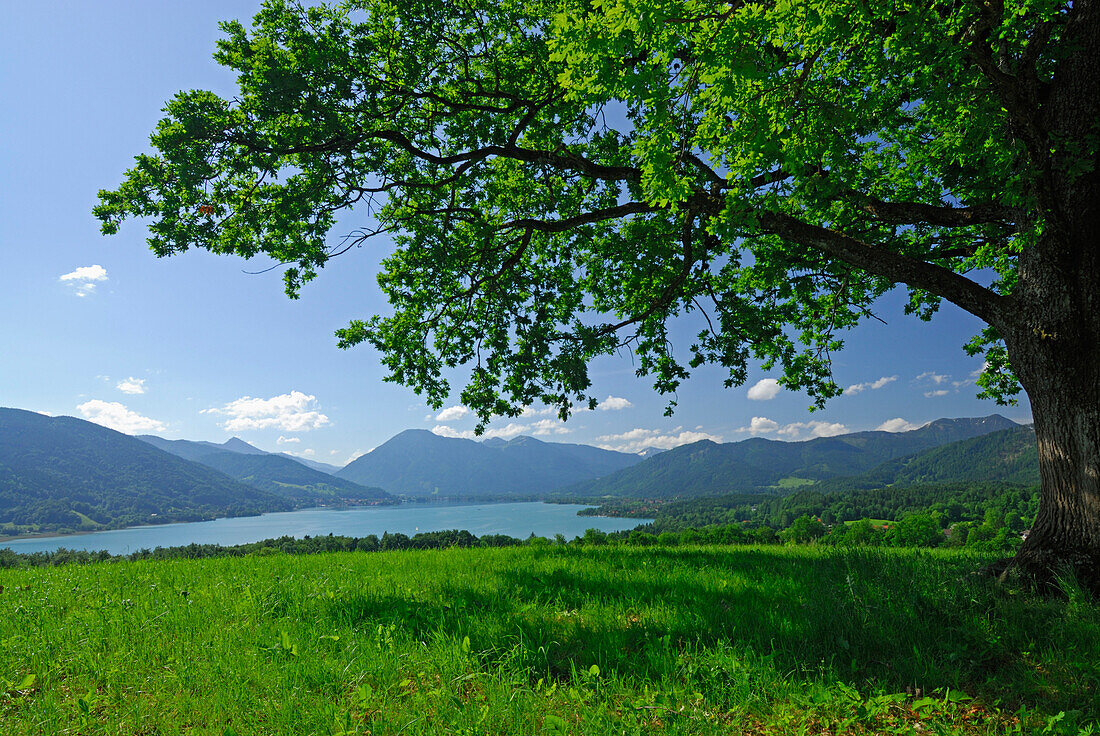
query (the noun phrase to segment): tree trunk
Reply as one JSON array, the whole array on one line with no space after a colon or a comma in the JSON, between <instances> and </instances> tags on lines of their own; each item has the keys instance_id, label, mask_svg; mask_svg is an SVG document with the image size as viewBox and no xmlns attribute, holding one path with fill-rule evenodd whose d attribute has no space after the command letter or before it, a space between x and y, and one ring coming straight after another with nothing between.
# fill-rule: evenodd
<instances>
[{"instance_id":1,"label":"tree trunk","mask_svg":"<svg viewBox=\"0 0 1100 736\"><path fill-rule=\"evenodd\" d=\"M1021 255L1020 281L1013 295L1017 309L1013 325L1003 332L1012 366L1031 402L1039 457L1041 489L1038 516L1024 543L1005 574L1022 573L1045 587L1057 586L1059 576L1070 568L1081 584L1100 597L1100 269L1100 240L1094 218L1097 205L1094 201L1065 218L1074 237L1040 244L1038 252Z\"/></svg>"},{"instance_id":2,"label":"tree trunk","mask_svg":"<svg viewBox=\"0 0 1100 736\"><path fill-rule=\"evenodd\" d=\"M1100 1L1084 0L1074 3L1062 40L1069 52L1059 63L1034 128L1049 142L1030 152L1039 234L1036 243L1019 254L1018 280L1010 296L1011 310L997 326L1005 340L1012 365L1031 401L1039 458L1041 486L1039 511L1031 532L1006 572L1019 571L1045 585L1057 585L1059 575L1068 567L1084 586L1100 597L1100 150L1095 137L1100 101Z\"/></svg>"},{"instance_id":3,"label":"tree trunk","mask_svg":"<svg viewBox=\"0 0 1100 736\"><path fill-rule=\"evenodd\" d=\"M1057 587L1061 575L1070 569L1085 588L1100 596L1100 399L1097 395L1100 384L1095 376L1097 365L1075 365L1075 357L1066 355L1063 360L1070 365L1069 370L1060 374L1055 372L1032 379L1028 391L1032 404L1040 468L1041 489L1038 515L1027 538L1006 571L1022 573L1044 588ZM1067 381L1068 373L1083 373L1091 376L1086 385Z\"/></svg>"}]
</instances>

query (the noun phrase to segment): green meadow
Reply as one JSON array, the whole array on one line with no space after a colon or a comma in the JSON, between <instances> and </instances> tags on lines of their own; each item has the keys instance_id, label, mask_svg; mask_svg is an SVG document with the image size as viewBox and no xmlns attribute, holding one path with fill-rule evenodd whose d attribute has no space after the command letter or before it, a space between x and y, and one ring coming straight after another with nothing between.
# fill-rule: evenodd
<instances>
[{"instance_id":1,"label":"green meadow","mask_svg":"<svg viewBox=\"0 0 1100 736\"><path fill-rule=\"evenodd\" d=\"M0 570L0 734L248 735L271 734L590 734L1094 733L1100 713L1100 608L1068 584L1065 599L1041 599L972 574L991 559L959 551L839 549L811 547L659 547L530 545L516 548L256 556L218 559L121 562Z\"/></svg>"}]
</instances>

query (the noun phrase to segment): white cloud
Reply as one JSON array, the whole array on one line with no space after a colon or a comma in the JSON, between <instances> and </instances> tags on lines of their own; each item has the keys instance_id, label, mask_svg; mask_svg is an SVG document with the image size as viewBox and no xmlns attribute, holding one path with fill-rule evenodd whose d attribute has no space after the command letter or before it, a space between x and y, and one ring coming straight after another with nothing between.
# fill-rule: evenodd
<instances>
[{"instance_id":1,"label":"white cloud","mask_svg":"<svg viewBox=\"0 0 1100 736\"><path fill-rule=\"evenodd\" d=\"M758 416L753 416L749 426L740 428L737 431L741 433L748 432L754 436L768 433L776 431L779 427L778 423L766 417Z\"/></svg>"},{"instance_id":2,"label":"white cloud","mask_svg":"<svg viewBox=\"0 0 1100 736\"><path fill-rule=\"evenodd\" d=\"M119 382L115 387L120 391L127 394L143 394L146 392L145 383L145 379L138 379L130 377Z\"/></svg>"},{"instance_id":3,"label":"white cloud","mask_svg":"<svg viewBox=\"0 0 1100 736\"><path fill-rule=\"evenodd\" d=\"M81 404L76 407L84 417L90 421L126 434L135 434L141 432L161 432L167 429L164 423L141 415L126 408L123 404L116 402L110 402L94 399Z\"/></svg>"},{"instance_id":4,"label":"white cloud","mask_svg":"<svg viewBox=\"0 0 1100 736\"><path fill-rule=\"evenodd\" d=\"M787 424L778 430L778 434L794 439L802 436L804 432L808 432L809 436L815 438L836 436L847 432L847 426L841 423L818 421L798 422Z\"/></svg>"},{"instance_id":5,"label":"white cloud","mask_svg":"<svg viewBox=\"0 0 1100 736\"><path fill-rule=\"evenodd\" d=\"M552 434L568 434L573 430L565 426L565 424L559 420L543 419L530 424L531 434L537 436L544 436Z\"/></svg>"},{"instance_id":6,"label":"white cloud","mask_svg":"<svg viewBox=\"0 0 1100 736\"><path fill-rule=\"evenodd\" d=\"M927 380L935 384L941 384L948 380L950 376L942 374L939 374L929 371L917 376L915 380L918 381Z\"/></svg>"},{"instance_id":7,"label":"white cloud","mask_svg":"<svg viewBox=\"0 0 1100 736\"><path fill-rule=\"evenodd\" d=\"M90 266L80 267L71 272L58 277L62 281L103 281L108 279L107 272L102 266L96 264Z\"/></svg>"},{"instance_id":8,"label":"white cloud","mask_svg":"<svg viewBox=\"0 0 1100 736\"><path fill-rule=\"evenodd\" d=\"M440 436L451 438L474 439L482 439L495 438L510 439L531 430L529 426L512 422L502 427L489 427L480 438L471 430L459 431L445 425L436 425L431 431Z\"/></svg>"},{"instance_id":9,"label":"white cloud","mask_svg":"<svg viewBox=\"0 0 1100 736\"><path fill-rule=\"evenodd\" d=\"M311 458L316 454L315 450L307 448L300 451L301 452L287 451L287 454L298 457L304 457Z\"/></svg>"},{"instance_id":10,"label":"white cloud","mask_svg":"<svg viewBox=\"0 0 1100 736\"><path fill-rule=\"evenodd\" d=\"M301 439L297 437L290 437L280 436L276 441L277 445L281 445L293 443L300 443Z\"/></svg>"},{"instance_id":11,"label":"white cloud","mask_svg":"<svg viewBox=\"0 0 1100 736\"><path fill-rule=\"evenodd\" d=\"M231 418L219 426L230 432L275 428L290 432L300 432L320 428L330 423L328 417L315 409L316 397L297 391L264 399L246 396L229 403L222 408L205 409L202 413L222 414Z\"/></svg>"},{"instance_id":12,"label":"white cloud","mask_svg":"<svg viewBox=\"0 0 1100 736\"><path fill-rule=\"evenodd\" d=\"M552 416L558 414L558 409L551 407L545 407L541 409L536 409L530 406L528 406L523 408L522 412L520 416L523 417L546 416Z\"/></svg>"},{"instance_id":13,"label":"white cloud","mask_svg":"<svg viewBox=\"0 0 1100 736\"><path fill-rule=\"evenodd\" d=\"M705 440L720 442L722 437L710 433L694 431L685 431L679 426L669 432L653 429L636 428L620 434L606 435L595 438L598 446L605 449L629 453L637 453L648 447L663 449L669 449L683 445Z\"/></svg>"},{"instance_id":14,"label":"white cloud","mask_svg":"<svg viewBox=\"0 0 1100 736\"><path fill-rule=\"evenodd\" d=\"M446 422L453 421L461 419L468 415L470 411L467 407L460 405L456 405L442 410L439 414L435 416L435 421Z\"/></svg>"},{"instance_id":15,"label":"white cloud","mask_svg":"<svg viewBox=\"0 0 1100 736\"><path fill-rule=\"evenodd\" d=\"M559 420L546 418L527 424L512 422L502 426L489 426L481 436L476 436L473 430L458 430L442 424L432 428L431 432L444 437L476 440L492 438L510 439L523 434L538 436L569 434L573 430ZM531 412L530 416L545 415L546 411L536 410Z\"/></svg>"},{"instance_id":16,"label":"white cloud","mask_svg":"<svg viewBox=\"0 0 1100 736\"><path fill-rule=\"evenodd\" d=\"M876 431L895 432L903 432L915 430L922 426L908 421L900 417L887 420L876 428Z\"/></svg>"},{"instance_id":17,"label":"white cloud","mask_svg":"<svg viewBox=\"0 0 1100 736\"><path fill-rule=\"evenodd\" d=\"M346 459L344 464L346 465L352 462L362 456L371 452L375 448L371 448L366 451L358 450L355 451Z\"/></svg>"},{"instance_id":18,"label":"white cloud","mask_svg":"<svg viewBox=\"0 0 1100 736\"><path fill-rule=\"evenodd\" d=\"M770 400L776 397L781 390L777 379L770 378L766 378L760 380L747 391L747 399L759 401Z\"/></svg>"},{"instance_id":19,"label":"white cloud","mask_svg":"<svg viewBox=\"0 0 1100 736\"><path fill-rule=\"evenodd\" d=\"M77 296L83 297L94 292L97 282L106 281L108 277L107 271L100 265L95 265L80 267L71 272L61 275L58 279L63 282L71 282L75 287Z\"/></svg>"},{"instance_id":20,"label":"white cloud","mask_svg":"<svg viewBox=\"0 0 1100 736\"><path fill-rule=\"evenodd\" d=\"M792 439L797 439L805 435L812 437L828 437L846 433L848 429L845 424L822 421L796 422L781 425L777 422L766 417L755 416L751 419L749 426L737 429L738 433L748 433L754 436L773 433Z\"/></svg>"},{"instance_id":21,"label":"white cloud","mask_svg":"<svg viewBox=\"0 0 1100 736\"><path fill-rule=\"evenodd\" d=\"M600 402L598 406L599 409L605 411L615 411L629 408L633 406L631 402L625 398L609 395L608 397Z\"/></svg>"},{"instance_id":22,"label":"white cloud","mask_svg":"<svg viewBox=\"0 0 1100 736\"><path fill-rule=\"evenodd\" d=\"M851 385L843 392L848 395L852 395L857 394L865 390L877 390L898 379L897 375L892 376L884 376L872 382L865 382Z\"/></svg>"},{"instance_id":23,"label":"white cloud","mask_svg":"<svg viewBox=\"0 0 1100 736\"><path fill-rule=\"evenodd\" d=\"M939 389L925 392L924 395L927 398L941 397L950 393L947 389Z\"/></svg>"}]
</instances>

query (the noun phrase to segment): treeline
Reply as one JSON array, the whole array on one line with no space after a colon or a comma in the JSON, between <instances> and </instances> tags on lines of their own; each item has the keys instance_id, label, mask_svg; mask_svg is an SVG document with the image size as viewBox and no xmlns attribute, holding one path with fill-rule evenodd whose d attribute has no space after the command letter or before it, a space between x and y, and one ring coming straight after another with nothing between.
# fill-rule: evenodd
<instances>
[{"instance_id":1,"label":"treeline","mask_svg":"<svg viewBox=\"0 0 1100 736\"><path fill-rule=\"evenodd\" d=\"M171 509L151 514L143 510L114 510L64 498L60 498L8 509L0 509L0 538L46 533L68 534L72 533L120 529L128 527L209 521L219 518L229 518L258 515L256 508L234 505L217 508L205 507L198 509ZM0 489L0 504L4 500Z\"/></svg>"},{"instance_id":2,"label":"treeline","mask_svg":"<svg viewBox=\"0 0 1100 736\"><path fill-rule=\"evenodd\" d=\"M371 552L413 549L442 549L454 547L499 547L520 545L532 541L519 539L504 535L485 535L478 537L465 530L445 530L419 533L411 537L400 533L354 537L338 535L270 538L256 542L237 545L197 544L141 550L129 554L115 555L105 551L72 550L65 548L47 552L18 553L8 548L0 548L0 568L50 566L128 560L204 559L209 558L278 554L303 555L330 552Z\"/></svg>"},{"instance_id":3,"label":"treeline","mask_svg":"<svg viewBox=\"0 0 1100 736\"><path fill-rule=\"evenodd\" d=\"M801 516L817 518L827 527L863 519L894 521L915 513L935 514L945 527L962 522L985 522L988 515L1011 531L1019 532L1029 527L1038 509L1038 491L1036 487L997 483L942 483L825 493L807 489L786 495L731 495L671 501L620 500L608 501L596 508L583 511L581 515L653 518L648 528L656 533L719 525L744 524L768 526L776 530L787 529Z\"/></svg>"}]
</instances>

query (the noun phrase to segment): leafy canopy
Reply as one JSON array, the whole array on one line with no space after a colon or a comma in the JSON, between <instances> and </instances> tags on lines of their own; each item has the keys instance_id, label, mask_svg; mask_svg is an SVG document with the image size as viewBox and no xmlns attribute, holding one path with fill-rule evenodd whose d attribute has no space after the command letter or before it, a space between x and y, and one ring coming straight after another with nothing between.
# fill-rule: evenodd
<instances>
[{"instance_id":1,"label":"leafy canopy","mask_svg":"<svg viewBox=\"0 0 1100 736\"><path fill-rule=\"evenodd\" d=\"M989 75L990 66L1049 76L1067 4L1040 0L997 3L815 0L717 3L704 0L357 0L332 8L268 0L251 27L225 22L216 61L239 72L239 93L230 101L201 90L177 94L151 139L156 153L140 156L117 190L101 192L96 214L109 234L127 217L149 217L150 245L159 256L197 247L249 257L263 253L287 265L286 290L291 297L332 258L375 236L391 236L396 247L378 280L394 313L353 322L336 334L343 348L366 341L381 351L391 379L409 385L438 407L449 394L449 368L473 367L460 398L485 421L540 400L568 412L575 402L594 404L586 365L598 355L629 349L660 392L673 392L694 367L710 362L728 367L728 385L744 382L750 360L781 369L784 386L810 391L818 405L841 391L831 379L829 355L843 344L839 334L871 315L872 303L897 282L909 286L911 312L928 320L944 297L990 322L999 298L1013 289L1017 257L1040 229L1022 142ZM1018 389L994 326L967 347L987 354L984 393L1005 400ZM702 329L685 352L673 352L669 322L690 312ZM342 240L331 235L339 214L350 209L368 225ZM963 274L981 270L985 285Z\"/></svg>"}]
</instances>

